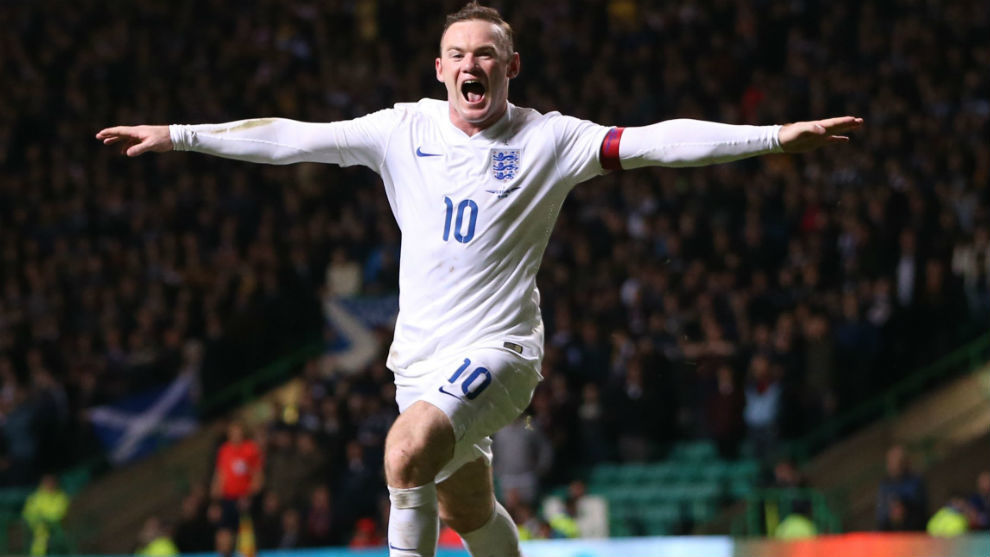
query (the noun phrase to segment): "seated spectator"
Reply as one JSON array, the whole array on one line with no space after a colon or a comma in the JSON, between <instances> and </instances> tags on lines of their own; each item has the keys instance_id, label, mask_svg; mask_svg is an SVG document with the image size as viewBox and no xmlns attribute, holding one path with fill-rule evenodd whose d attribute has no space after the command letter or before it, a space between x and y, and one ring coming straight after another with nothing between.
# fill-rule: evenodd
<instances>
[{"instance_id":1,"label":"seated spectator","mask_svg":"<svg viewBox=\"0 0 990 557\"><path fill-rule=\"evenodd\" d=\"M974 512L974 520L970 525L972 529L985 529L990 528L990 470L984 470L978 475L976 492L971 495L969 499L969 504Z\"/></svg>"},{"instance_id":2,"label":"seated spectator","mask_svg":"<svg viewBox=\"0 0 990 557\"><path fill-rule=\"evenodd\" d=\"M551 537L552 530L547 522L543 520L533 512L532 507L521 501L508 507L519 532L520 540L524 541L536 539L547 539Z\"/></svg>"},{"instance_id":3,"label":"seated spectator","mask_svg":"<svg viewBox=\"0 0 990 557\"><path fill-rule=\"evenodd\" d=\"M776 539L783 540L792 540L809 538L817 535L817 528L814 523L809 517L810 513L810 505L805 501L799 501L794 503L793 512L789 513L777 526L772 534Z\"/></svg>"},{"instance_id":4,"label":"seated spectator","mask_svg":"<svg viewBox=\"0 0 990 557\"><path fill-rule=\"evenodd\" d=\"M59 528L67 512L70 502L68 495L60 489L56 477L51 474L46 474L42 478L38 489L27 498L22 514L31 532L31 544L30 551L31 555L44 555L48 552L50 539L54 530Z\"/></svg>"},{"instance_id":5,"label":"seated spectator","mask_svg":"<svg viewBox=\"0 0 990 557\"><path fill-rule=\"evenodd\" d=\"M970 519L973 511L962 494L952 494L949 501L933 515L927 524L926 530L930 535L940 537L952 537L965 534L968 530Z\"/></svg>"},{"instance_id":6,"label":"seated spectator","mask_svg":"<svg viewBox=\"0 0 990 557\"><path fill-rule=\"evenodd\" d=\"M565 500L564 506L562 510L549 517L548 523L560 537L569 538L578 538L582 536L577 521L577 499L573 496L569 495Z\"/></svg>"},{"instance_id":7,"label":"seated spectator","mask_svg":"<svg viewBox=\"0 0 990 557\"><path fill-rule=\"evenodd\" d=\"M903 525L909 531L920 531L924 529L927 504L925 483L922 478L911 471L909 465L904 447L900 445L895 445L888 450L886 457L886 476L882 481L878 490L876 509L876 516L877 528L881 530L888 530L896 526L888 522L891 516L891 503L896 499L905 507L905 514Z\"/></svg>"},{"instance_id":8,"label":"seated spectator","mask_svg":"<svg viewBox=\"0 0 990 557\"><path fill-rule=\"evenodd\" d=\"M170 557L179 555L179 549L169 536L165 527L155 515L146 520L139 534L139 548L136 554L140 556L151 557Z\"/></svg>"}]
</instances>

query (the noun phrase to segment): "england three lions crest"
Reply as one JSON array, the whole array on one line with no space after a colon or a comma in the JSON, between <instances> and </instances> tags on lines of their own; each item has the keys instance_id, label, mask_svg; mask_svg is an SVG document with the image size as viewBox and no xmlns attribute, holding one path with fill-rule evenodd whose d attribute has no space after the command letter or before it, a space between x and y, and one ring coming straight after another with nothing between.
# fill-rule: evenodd
<instances>
[{"instance_id":1,"label":"england three lions crest","mask_svg":"<svg viewBox=\"0 0 990 557\"><path fill-rule=\"evenodd\" d=\"M504 182L507 182L515 178L520 168L520 163L521 149L491 149L491 174L494 179Z\"/></svg>"}]
</instances>

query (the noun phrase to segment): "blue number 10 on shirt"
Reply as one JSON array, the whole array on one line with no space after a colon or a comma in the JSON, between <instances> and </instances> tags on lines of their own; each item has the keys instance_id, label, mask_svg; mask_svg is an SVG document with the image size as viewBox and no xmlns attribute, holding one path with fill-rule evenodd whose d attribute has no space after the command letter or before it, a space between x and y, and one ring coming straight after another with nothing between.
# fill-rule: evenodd
<instances>
[{"instance_id":1,"label":"blue number 10 on shirt","mask_svg":"<svg viewBox=\"0 0 990 557\"><path fill-rule=\"evenodd\" d=\"M473 238L477 221L478 207L474 200L466 199L458 202L453 234L455 240L461 243L467 243ZM443 236L443 241L448 241L449 239L454 210L454 203L450 198L445 196L444 201L446 206L445 221ZM468 213L467 220L467 231L462 233L466 212Z\"/></svg>"}]
</instances>

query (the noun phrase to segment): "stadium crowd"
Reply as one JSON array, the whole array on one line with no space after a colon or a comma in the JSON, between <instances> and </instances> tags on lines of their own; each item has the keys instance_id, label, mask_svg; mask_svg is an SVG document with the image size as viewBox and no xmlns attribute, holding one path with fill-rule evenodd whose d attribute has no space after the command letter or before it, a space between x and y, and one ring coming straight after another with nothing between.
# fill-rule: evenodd
<instances>
[{"instance_id":1,"label":"stadium crowd","mask_svg":"<svg viewBox=\"0 0 990 557\"><path fill-rule=\"evenodd\" d=\"M770 123L845 113L865 115L868 129L847 146L799 158L780 156L697 170L654 169L612 173L575 189L561 213L539 276L547 334L544 378L531 404L531 423L554 449L539 483L568 481L576 468L605 460L646 460L674 438L712 437L729 458L747 437L759 456L885 386L990 326L990 73L990 7L978 0L793 2L705 0L658 5L625 0L577 2L495 2L514 26L524 71L512 84L513 103L620 125L637 125L680 116L736 123ZM322 166L262 167L186 155L125 159L91 139L106 124L227 121L266 114L320 122L357 116L398 102L443 94L431 71L444 14L460 2L258 0L233 13L223 2L79 2L2 2L0 115L0 480L5 486L34 483L40 471L62 468L95 452L85 411L191 371L197 373L205 397L321 332L320 296L387 294L396 288L399 235L376 176L364 170ZM312 388L295 424L272 424L265 443L270 467L281 452L317 452L308 482L295 484L272 474L261 510L312 506L322 484L352 512L335 541L360 518L379 518L381 441L394 414L390 375L379 362L357 377L307 377ZM342 491L366 484L368 497L360 505ZM281 511L279 523L303 525Z\"/></svg>"}]
</instances>

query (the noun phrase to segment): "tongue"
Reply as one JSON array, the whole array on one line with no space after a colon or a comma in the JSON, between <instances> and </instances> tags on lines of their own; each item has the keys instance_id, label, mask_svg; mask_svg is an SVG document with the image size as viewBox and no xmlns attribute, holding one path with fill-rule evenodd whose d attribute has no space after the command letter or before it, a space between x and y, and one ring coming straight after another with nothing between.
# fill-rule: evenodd
<instances>
[{"instance_id":1,"label":"tongue","mask_svg":"<svg viewBox=\"0 0 990 557\"><path fill-rule=\"evenodd\" d=\"M481 101L483 97L483 94L473 91L467 91L466 96L467 100L471 103L476 103Z\"/></svg>"}]
</instances>

